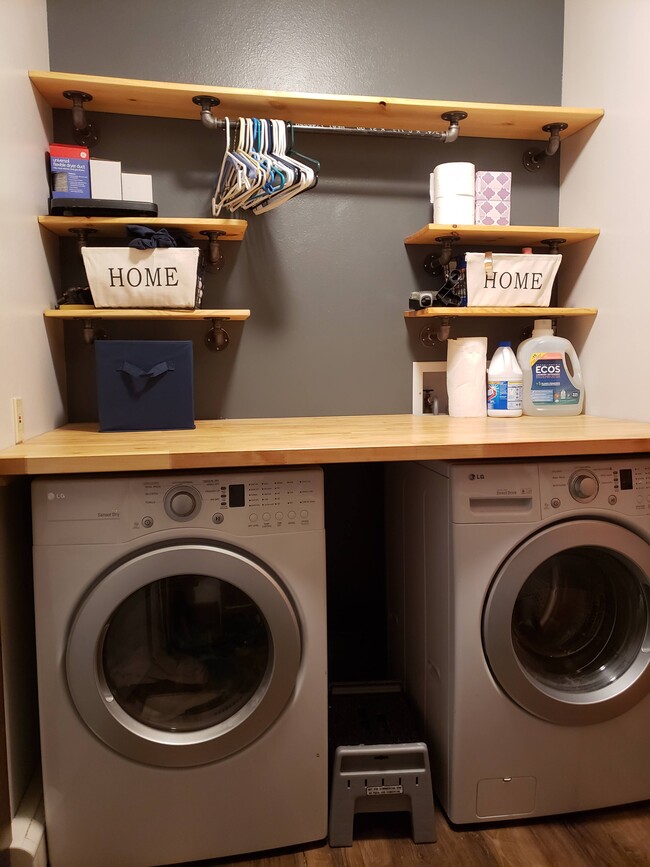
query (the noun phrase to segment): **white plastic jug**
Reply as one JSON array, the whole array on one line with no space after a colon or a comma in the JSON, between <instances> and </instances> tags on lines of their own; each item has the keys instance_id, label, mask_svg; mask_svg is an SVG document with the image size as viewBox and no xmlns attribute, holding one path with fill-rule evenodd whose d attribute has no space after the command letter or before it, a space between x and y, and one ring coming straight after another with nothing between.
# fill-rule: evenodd
<instances>
[{"instance_id":1,"label":"white plastic jug","mask_svg":"<svg viewBox=\"0 0 650 867\"><path fill-rule=\"evenodd\" d=\"M551 320L543 319L534 321L534 329L531 337L520 344L517 351L517 359L523 373L523 411L525 415L571 416L582 412L584 400L584 391L580 364L574 348L569 340L554 335Z\"/></svg>"},{"instance_id":2,"label":"white plastic jug","mask_svg":"<svg viewBox=\"0 0 650 867\"><path fill-rule=\"evenodd\" d=\"M487 387L487 415L493 417L516 417L522 415L522 403L523 375L509 341L504 341L499 343L488 368Z\"/></svg>"}]
</instances>

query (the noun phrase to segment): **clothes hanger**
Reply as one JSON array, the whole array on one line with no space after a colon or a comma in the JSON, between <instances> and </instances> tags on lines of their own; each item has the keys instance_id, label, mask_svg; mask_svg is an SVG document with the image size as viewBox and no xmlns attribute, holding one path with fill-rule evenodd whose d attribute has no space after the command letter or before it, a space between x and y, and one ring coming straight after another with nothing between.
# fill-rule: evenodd
<instances>
[{"instance_id":1,"label":"clothes hanger","mask_svg":"<svg viewBox=\"0 0 650 867\"><path fill-rule=\"evenodd\" d=\"M275 128L278 136L278 145L279 153L283 161L287 162L295 167L298 173L296 181L290 188L281 191L253 209L255 214L264 213L277 207L315 185L317 178L315 171L309 166L288 155L286 148L286 126L284 122L278 121Z\"/></svg>"}]
</instances>

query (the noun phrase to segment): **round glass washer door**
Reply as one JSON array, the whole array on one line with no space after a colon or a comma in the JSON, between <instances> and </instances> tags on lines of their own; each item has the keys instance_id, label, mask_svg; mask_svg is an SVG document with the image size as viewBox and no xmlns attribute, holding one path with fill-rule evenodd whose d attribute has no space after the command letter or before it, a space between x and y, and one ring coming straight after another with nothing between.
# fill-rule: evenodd
<instances>
[{"instance_id":1,"label":"round glass washer door","mask_svg":"<svg viewBox=\"0 0 650 867\"><path fill-rule=\"evenodd\" d=\"M293 694L301 661L301 632L293 605L277 577L261 564L237 550L196 541L144 550L107 572L85 598L76 615L68 639L66 667L69 690L79 714L96 735L115 751L141 763L171 767L195 766L219 760L247 746L265 732L279 716Z\"/></svg>"},{"instance_id":2,"label":"round glass washer door","mask_svg":"<svg viewBox=\"0 0 650 867\"><path fill-rule=\"evenodd\" d=\"M650 545L632 531L606 521L584 519L549 526L520 545L503 564L494 579L487 598L483 618L483 642L487 660L497 682L512 700L541 719L564 725L585 725L613 718L627 711L650 691Z\"/></svg>"}]
</instances>

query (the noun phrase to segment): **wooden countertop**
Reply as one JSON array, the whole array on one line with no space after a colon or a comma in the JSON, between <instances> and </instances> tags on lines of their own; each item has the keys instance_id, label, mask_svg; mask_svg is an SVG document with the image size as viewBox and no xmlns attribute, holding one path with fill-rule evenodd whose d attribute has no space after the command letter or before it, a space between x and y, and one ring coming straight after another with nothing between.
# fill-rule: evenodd
<instances>
[{"instance_id":1,"label":"wooden countertop","mask_svg":"<svg viewBox=\"0 0 650 867\"><path fill-rule=\"evenodd\" d=\"M441 416L386 415L382 416L348 416L197 421L196 430L128 433L100 433L96 424L70 424L30 439L25 443L0 451L0 476L135 471L154 471L217 467L444 459L493 459L650 452L650 423L581 416L565 418L452 418Z\"/></svg>"}]
</instances>

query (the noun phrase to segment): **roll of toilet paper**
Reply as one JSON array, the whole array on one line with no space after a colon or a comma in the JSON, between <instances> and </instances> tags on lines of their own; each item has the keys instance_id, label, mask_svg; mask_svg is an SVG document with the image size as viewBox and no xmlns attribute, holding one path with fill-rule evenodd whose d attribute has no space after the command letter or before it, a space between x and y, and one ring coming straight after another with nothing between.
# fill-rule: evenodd
<instances>
[{"instance_id":1,"label":"roll of toilet paper","mask_svg":"<svg viewBox=\"0 0 650 867\"><path fill-rule=\"evenodd\" d=\"M480 417L487 415L487 384L486 380L487 362L487 337L448 339L447 372L448 410L451 417Z\"/></svg>"},{"instance_id":2,"label":"roll of toilet paper","mask_svg":"<svg viewBox=\"0 0 650 867\"><path fill-rule=\"evenodd\" d=\"M435 198L433 206L433 223L446 224L474 225L475 220L475 201L474 196L462 195L446 195L444 196Z\"/></svg>"},{"instance_id":3,"label":"roll of toilet paper","mask_svg":"<svg viewBox=\"0 0 650 867\"><path fill-rule=\"evenodd\" d=\"M474 197L475 193L475 165L468 162L450 162L440 164L436 166L430 178L430 186L431 202L442 196L451 195L468 195Z\"/></svg>"}]
</instances>

